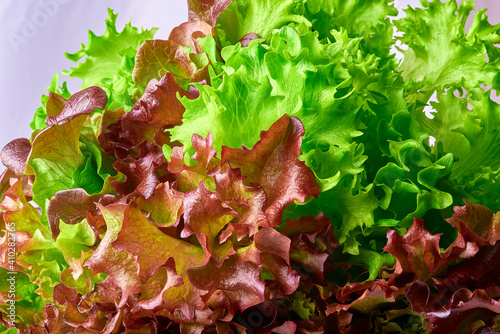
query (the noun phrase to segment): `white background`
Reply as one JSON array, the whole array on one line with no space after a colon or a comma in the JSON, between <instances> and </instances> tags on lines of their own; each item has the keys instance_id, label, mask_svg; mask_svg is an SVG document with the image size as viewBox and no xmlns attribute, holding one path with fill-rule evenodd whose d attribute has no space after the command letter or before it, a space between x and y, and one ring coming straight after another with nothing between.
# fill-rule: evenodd
<instances>
[{"instance_id":1,"label":"white background","mask_svg":"<svg viewBox=\"0 0 500 334\"><path fill-rule=\"evenodd\" d=\"M107 17L107 6L118 12L117 28L120 32L125 24L132 19L132 26L148 28L160 27L154 38L167 39L172 28L187 20L187 9L186 0L144 0L140 1L104 0L0 0L0 149L12 139L23 137L29 138L31 131L29 124L36 109L41 105L40 99L54 74L75 65L64 56L65 52L74 53L80 49L80 43L88 44L88 30L92 30L97 35L102 35L105 29L104 21ZM491 23L500 22L500 0L476 0L476 9L487 8ZM78 79L73 80L62 76L60 82L67 80L72 93L77 91L81 83ZM406 8L408 4L415 6L419 4L419 0L395 0L397 8ZM0 165L0 173L5 168Z\"/></svg>"}]
</instances>

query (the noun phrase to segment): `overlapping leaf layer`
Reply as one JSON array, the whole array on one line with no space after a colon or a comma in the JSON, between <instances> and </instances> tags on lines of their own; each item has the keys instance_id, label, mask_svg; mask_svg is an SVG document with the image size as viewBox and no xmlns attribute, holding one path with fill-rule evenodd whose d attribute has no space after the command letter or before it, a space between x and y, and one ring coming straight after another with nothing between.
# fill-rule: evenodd
<instances>
[{"instance_id":1,"label":"overlapping leaf layer","mask_svg":"<svg viewBox=\"0 0 500 334\"><path fill-rule=\"evenodd\" d=\"M407 8L405 18L391 22L397 12L391 1L257 0L188 0L190 20L173 29L168 40L153 40L155 29L140 31L129 24L120 32L115 28L116 16L110 9L104 36L89 35L89 44L67 58L80 63L66 74L83 80L82 90L71 94L55 75L31 125L34 131L30 139L15 139L1 151L2 162L8 168L0 179L0 275L16 279L0 281L0 331L7 333L439 333L491 333L500 331L500 164L500 106L489 97L499 86L500 25L490 25L483 9L476 14L468 31L464 26L474 7L473 1L422 1L422 9ZM394 28L402 33L402 61L392 54ZM435 93L435 118L427 119L421 111ZM432 135L437 144L428 144Z\"/></svg>"}]
</instances>

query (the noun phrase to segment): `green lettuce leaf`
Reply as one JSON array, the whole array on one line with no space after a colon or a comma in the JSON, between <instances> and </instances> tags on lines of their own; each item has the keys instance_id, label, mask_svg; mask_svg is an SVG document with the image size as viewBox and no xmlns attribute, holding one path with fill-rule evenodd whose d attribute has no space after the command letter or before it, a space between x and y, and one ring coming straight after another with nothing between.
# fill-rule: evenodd
<instances>
[{"instance_id":1,"label":"green lettuce leaf","mask_svg":"<svg viewBox=\"0 0 500 334\"><path fill-rule=\"evenodd\" d=\"M411 118L410 105L405 101L401 78L394 70L395 63L390 61L385 63L372 54L364 54L360 44L363 38L350 38L346 30L332 31L336 42L320 41L317 33L303 25L298 27L286 26L273 33L269 45L253 41L245 48L239 44L222 49L225 65L222 80L215 86L197 86L201 96L196 99L180 99L186 108L182 124L168 131L191 153L190 134L195 133L205 135L212 132L215 150L224 145L232 148L253 146L258 139L258 129L267 129L274 120L285 114L296 116L304 122L305 132L301 158L314 172L324 192L303 208L289 209L290 218L298 219L302 215L317 215L320 211L332 218L340 244L344 245L344 251L358 255L358 245L368 243L362 236L368 236L376 227L381 237L378 252L383 244L383 236L390 226L410 227L414 216L422 218L430 209L443 210L453 203L450 195L438 183L449 174L453 160L448 156L440 162L430 153L426 141L429 135ZM441 224L445 230L448 224Z\"/></svg>"},{"instance_id":2,"label":"green lettuce leaf","mask_svg":"<svg viewBox=\"0 0 500 334\"><path fill-rule=\"evenodd\" d=\"M0 274L3 279L0 283L0 292L3 297L0 302L0 312L4 321L9 321L13 320L17 328L21 328L27 325L28 326L39 323L39 319L43 318L43 308L47 302L42 299L35 291L37 289L37 285L30 282L30 277L26 274L19 272L13 274L4 268L0 268ZM14 307L15 313L14 320L7 316L10 313L9 306L12 310L12 305L7 299L15 301ZM12 290L10 286L13 281L15 285L15 297L13 298L7 297ZM14 331L5 329L0 326L0 330L3 329L2 333L19 333L16 328Z\"/></svg>"},{"instance_id":3,"label":"green lettuce leaf","mask_svg":"<svg viewBox=\"0 0 500 334\"><path fill-rule=\"evenodd\" d=\"M276 32L269 47L252 40L249 47L233 46L222 49L222 55L225 60L225 74L219 86L196 86L200 91L200 98L191 100L185 98L181 100L186 109L183 118L183 124L170 130L173 140L179 140L189 152L191 145L191 134L196 133L205 136L211 131L214 139L214 149L219 150L224 145L233 148L244 146L250 148L258 141L260 130L268 129L275 121L285 114L301 118L307 132L304 140L305 152L320 145L335 145L345 149L352 142L352 138L361 134L356 129L362 125L357 118L356 110L339 108L343 98L347 94L349 75L340 69L341 64L320 65L316 66L312 61L327 62L328 58L321 54L330 51L329 56L342 58L340 52L343 42L333 45L329 49L319 43L313 32L306 30L301 36L298 31L290 27L283 27L280 31ZM351 52L355 53L357 49L353 45ZM342 94L335 95L339 90ZM313 53L313 58L308 57ZM336 131L332 131L332 125Z\"/></svg>"},{"instance_id":4,"label":"green lettuce leaf","mask_svg":"<svg viewBox=\"0 0 500 334\"><path fill-rule=\"evenodd\" d=\"M245 0L239 1L232 1L226 9L222 12L217 20L216 27L221 46L234 45L242 38L248 34L252 33L269 41L272 35L273 29L279 29L292 22L298 24L302 23L310 26L311 24L306 18L300 15L303 11L303 5L302 1L287 0L283 1L265 0L259 0L253 1Z\"/></svg>"},{"instance_id":5,"label":"green lettuce leaf","mask_svg":"<svg viewBox=\"0 0 500 334\"><path fill-rule=\"evenodd\" d=\"M466 22L474 6L474 1L463 1L458 7L455 0L443 2L436 0L422 2L423 8L406 8L406 17L395 22L398 29L405 34L397 38L408 46L408 50L401 50L404 56L400 69L406 81L417 83L417 87L421 87L427 99L431 96L434 90L442 90L453 85L459 85L463 81L466 87L477 87L482 83L486 85L492 84L493 78L500 70L500 60L498 56L498 48L493 45L500 42L500 23L494 26L490 25L485 14L486 9L481 10L474 16L472 25L468 32L464 29Z\"/></svg>"},{"instance_id":6,"label":"green lettuce leaf","mask_svg":"<svg viewBox=\"0 0 500 334\"><path fill-rule=\"evenodd\" d=\"M347 30L349 37L364 37L361 43L363 49L375 54L380 57L388 57L390 49L393 43L392 39L393 33L393 25L390 21L389 17L397 16L398 12L391 0L368 0L364 1L348 0L307 0L306 7L305 17L312 22L312 27L320 33L320 38L332 38L331 29L339 30L342 28Z\"/></svg>"},{"instance_id":7,"label":"green lettuce leaf","mask_svg":"<svg viewBox=\"0 0 500 334\"><path fill-rule=\"evenodd\" d=\"M129 23L125 25L124 29L119 33L116 28L116 19L118 15L114 14L113 10L108 9L108 13L109 17L106 21L106 32L101 36L97 36L91 31L89 31L89 40L87 46L82 45L82 49L75 53L71 54L67 53L66 57L75 63L84 58L84 61L79 63L78 66L68 71L63 71L63 73L73 78L76 77L83 80L82 89L95 85L103 88L109 97L107 108L113 110L122 107L131 108L137 99L141 94L141 90L134 88L134 82L132 78L132 71L134 67L136 53L139 47L144 41L152 39L157 30L156 28L140 31ZM146 86L141 87L143 93Z\"/></svg>"},{"instance_id":8,"label":"green lettuce leaf","mask_svg":"<svg viewBox=\"0 0 500 334\"><path fill-rule=\"evenodd\" d=\"M474 333L499 331L500 210L500 181L500 106L490 99L491 89L499 89L499 25L490 25L483 10L476 15L468 32L464 26L474 6L472 1L421 1L423 9L406 9L407 17L395 24L402 32L398 40L408 46L400 65L390 51L395 41L390 16L397 13L390 0L232 0L188 0L190 21L175 28L167 41L150 40L156 29L141 32L128 24L121 33L116 30L116 15L110 10L103 37L90 33L89 44L68 58L81 64L66 73L84 80L84 89L71 95L55 76L34 118L32 139L13 139L0 153L7 170L0 178L0 275L16 272L17 325L23 333L147 333L173 331L184 333L245 333L470 332ZM10 285L0 281L0 331L9 332L7 295ZM436 117L428 120L421 111L437 90ZM429 144L431 134L436 140L435 146Z\"/></svg>"},{"instance_id":9,"label":"green lettuce leaf","mask_svg":"<svg viewBox=\"0 0 500 334\"><path fill-rule=\"evenodd\" d=\"M76 118L61 125L55 125L47 128L38 134L32 141L32 148L28 162L36 176L33 186L34 200L40 207L45 208L46 200L53 196L57 191L71 188L73 184L73 175L78 169L83 162L83 156L79 148L79 142L80 132L87 117L86 115L81 115Z\"/></svg>"},{"instance_id":10,"label":"green lettuce leaf","mask_svg":"<svg viewBox=\"0 0 500 334\"><path fill-rule=\"evenodd\" d=\"M457 97L451 89L445 94L437 95L438 102L430 102L437 111L433 119L421 118L423 124L432 136L436 138L435 154L439 156L443 152L450 152L457 158L451 170L450 181L447 185L451 191L455 190L464 198L475 203L480 203L487 206L493 210L500 210L500 202L496 194L500 194L500 138L498 131L500 124L500 105L490 99L490 92L480 88L472 90L464 97Z\"/></svg>"},{"instance_id":11,"label":"green lettuce leaf","mask_svg":"<svg viewBox=\"0 0 500 334\"><path fill-rule=\"evenodd\" d=\"M73 188L84 187L94 192L98 192L102 186L102 179L110 175L102 170L101 150L90 142L81 132L85 132L84 124L88 121L88 115L93 114L95 110L104 108L107 101L107 96L103 90L94 86L81 91L75 94L62 106L62 110L56 115L49 115L46 121L50 125L41 131L37 132L32 140L31 151L27 160L28 165L35 177L33 185L33 200L41 207L45 218L47 201L58 191ZM80 136L86 149L80 150ZM101 181L96 183L96 179Z\"/></svg>"}]
</instances>

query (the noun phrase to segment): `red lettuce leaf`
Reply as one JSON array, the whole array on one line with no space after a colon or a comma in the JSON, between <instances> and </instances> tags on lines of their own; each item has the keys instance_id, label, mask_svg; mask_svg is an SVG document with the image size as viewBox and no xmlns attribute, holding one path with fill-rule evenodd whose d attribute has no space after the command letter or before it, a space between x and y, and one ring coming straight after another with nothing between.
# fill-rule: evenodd
<instances>
[{"instance_id":1,"label":"red lettuce leaf","mask_svg":"<svg viewBox=\"0 0 500 334\"><path fill-rule=\"evenodd\" d=\"M125 250L133 255L138 264L138 274L140 278L148 279L164 264L171 258L179 260L184 259L183 263L177 263L178 272L181 274L188 268L203 264L204 258L202 250L198 247L192 245L182 240L176 239L162 232L147 219L139 209L135 202L132 202L125 208L122 227L112 245L119 250ZM153 257L149 256L152 251L156 255Z\"/></svg>"},{"instance_id":2,"label":"red lettuce leaf","mask_svg":"<svg viewBox=\"0 0 500 334\"><path fill-rule=\"evenodd\" d=\"M455 212L453 216L445 221L449 222L467 241L474 242L479 247L480 247L486 244L493 245L500 239L500 213L495 213L488 208L477 204L472 204L465 200L466 205L454 207Z\"/></svg>"},{"instance_id":3,"label":"red lettuce leaf","mask_svg":"<svg viewBox=\"0 0 500 334\"><path fill-rule=\"evenodd\" d=\"M177 94L191 98L196 98L199 94L196 88L190 87L188 92L181 88L176 82L172 74L167 72L159 81L155 79L151 80L148 85L144 94L136 103L131 111L122 115L118 120L110 124L107 123L105 130L98 138L99 142L107 154L115 157L120 160L134 159L142 149L148 149L145 142L158 145L157 151L160 151L163 144L171 144L168 137L164 132L165 129L181 123L183 114L185 109L178 99Z\"/></svg>"},{"instance_id":4,"label":"red lettuce leaf","mask_svg":"<svg viewBox=\"0 0 500 334\"><path fill-rule=\"evenodd\" d=\"M172 151L172 156L168 165L168 170L175 175L173 176L177 182L177 186L179 190L186 192L197 189L200 183L203 181L208 189L213 190L215 187L213 176L220 170L220 160L216 158L217 152L212 148L213 140L210 132L206 139L205 139L198 135L194 134L192 137L192 143L195 153L191 158L198 163L194 166L188 166L184 165L184 158L181 147L174 147Z\"/></svg>"},{"instance_id":5,"label":"red lettuce leaf","mask_svg":"<svg viewBox=\"0 0 500 334\"><path fill-rule=\"evenodd\" d=\"M112 165L115 169L125 175L125 181L113 181L112 185L116 192L120 196L125 196L134 193L141 195L147 198L151 197L154 191L160 182L156 173L156 169L160 166L165 163L165 159L162 153L149 152L147 155L139 159L129 162L121 161L117 161Z\"/></svg>"},{"instance_id":6,"label":"red lettuce leaf","mask_svg":"<svg viewBox=\"0 0 500 334\"><path fill-rule=\"evenodd\" d=\"M149 215L149 219L158 227L164 227L177 226L183 214L184 208L183 203L185 194L172 188L171 184L167 183L162 183L154 190L153 194L150 198L146 199L143 197L137 197L137 203L138 207Z\"/></svg>"},{"instance_id":7,"label":"red lettuce leaf","mask_svg":"<svg viewBox=\"0 0 500 334\"><path fill-rule=\"evenodd\" d=\"M221 165L229 163L232 168L241 168L241 173L247 177L246 182L257 184L267 193L267 206L265 211L268 216L262 226L268 226L275 227L281 224L281 216L286 206L297 201L302 203L312 196L317 197L320 192L320 188L316 182L313 172L301 161L297 157L301 154L300 149L304 132L303 124L296 118L285 115L273 124L269 130L261 133L261 140L251 149L243 148L239 150L223 146L221 156Z\"/></svg>"},{"instance_id":8,"label":"red lettuce leaf","mask_svg":"<svg viewBox=\"0 0 500 334\"><path fill-rule=\"evenodd\" d=\"M466 202L465 206L455 208L455 214L447 221L458 230L457 239L442 253L439 248L440 235L432 235L424 228L422 220L415 219L414 224L402 238L393 231L388 231L388 242L385 250L395 256L397 260L395 271L389 278L389 287L396 291L398 286L404 286L407 291L406 296L413 310L423 317L429 319L428 331L435 333L460 332L479 318L492 323L499 311L500 284L498 264L500 260L500 245L498 229L499 215L484 207Z\"/></svg>"},{"instance_id":9,"label":"red lettuce leaf","mask_svg":"<svg viewBox=\"0 0 500 334\"><path fill-rule=\"evenodd\" d=\"M478 289L483 289L492 295L500 291L500 266L497 265L500 263L500 241L493 246L483 246L474 257L463 261L449 268L447 272L447 276L443 278L433 278L432 282L436 287L445 297L449 297L453 292L461 288Z\"/></svg>"},{"instance_id":10,"label":"red lettuce leaf","mask_svg":"<svg viewBox=\"0 0 500 334\"><path fill-rule=\"evenodd\" d=\"M95 108L104 109L108 100L107 94L100 88L96 86L92 86L73 94L69 100L65 104L62 110L59 114L47 117L46 122L49 126L57 124L60 125L65 123L79 116L84 114L88 115L93 113Z\"/></svg>"},{"instance_id":11,"label":"red lettuce leaf","mask_svg":"<svg viewBox=\"0 0 500 334\"><path fill-rule=\"evenodd\" d=\"M96 136L99 140L100 133L101 134L107 130L109 126L119 121L119 120L125 113L124 108L120 108L120 109L113 111L112 111L105 109L102 114L99 128L97 131Z\"/></svg>"},{"instance_id":12,"label":"red lettuce leaf","mask_svg":"<svg viewBox=\"0 0 500 334\"><path fill-rule=\"evenodd\" d=\"M217 237L222 230L233 218L237 214L229 208L223 206L223 202L220 201L214 193L208 191L202 181L197 190L188 192L185 196L184 205L184 214L185 226L182 235L184 238L195 233L208 261L210 258L218 268L226 258L234 252L229 242L226 242L226 247L220 244Z\"/></svg>"},{"instance_id":13,"label":"red lettuce leaf","mask_svg":"<svg viewBox=\"0 0 500 334\"><path fill-rule=\"evenodd\" d=\"M195 21L204 21L214 27L218 17L223 10L231 3L231 0L188 0L189 20Z\"/></svg>"},{"instance_id":14,"label":"red lettuce leaf","mask_svg":"<svg viewBox=\"0 0 500 334\"><path fill-rule=\"evenodd\" d=\"M143 309L152 310L157 307L163 305L163 293L172 287L179 287L183 285L183 278L177 274L173 258L169 258L165 264L161 265L158 269L141 288L141 301L139 304Z\"/></svg>"},{"instance_id":15,"label":"red lettuce leaf","mask_svg":"<svg viewBox=\"0 0 500 334\"><path fill-rule=\"evenodd\" d=\"M31 149L31 144L29 140L25 138L20 138L14 140L10 142L1 150L0 155L2 163L9 169L17 175L23 175L26 171L26 165Z\"/></svg>"},{"instance_id":16,"label":"red lettuce leaf","mask_svg":"<svg viewBox=\"0 0 500 334\"><path fill-rule=\"evenodd\" d=\"M86 191L80 188L72 189L59 191L51 200L48 207L47 214L50 228L52 233L52 237L56 239L60 232L59 227L59 220L63 221L67 224L73 225L78 223L85 219L89 210L95 210L96 208L95 202L99 200L100 195L88 195Z\"/></svg>"},{"instance_id":17,"label":"red lettuce leaf","mask_svg":"<svg viewBox=\"0 0 500 334\"><path fill-rule=\"evenodd\" d=\"M440 235L431 235L424 226L423 220L415 219L413 224L405 235L401 236L394 230L390 230L387 234L388 242L383 250L396 257L397 261L395 269L395 274L413 273L415 280L426 280L432 276L439 276L451 265L457 260L470 258L477 254L483 245L494 245L500 238L499 228L500 224L500 214L494 215L492 211L479 205L473 205L467 202L463 207L455 207L455 214L447 221L458 230L457 239L441 253L439 245Z\"/></svg>"},{"instance_id":18,"label":"red lettuce leaf","mask_svg":"<svg viewBox=\"0 0 500 334\"><path fill-rule=\"evenodd\" d=\"M185 278L187 270L192 267L202 265L205 261L205 257L201 248L192 245L182 240L174 238L162 232L147 219L138 208L136 203L131 202L124 211L122 227L113 243L116 249L125 251L132 256L137 264L137 275L144 279L150 279L169 259L173 258L175 262L175 273L184 278L184 284L180 286L173 286L162 293L164 302L162 306L172 312L177 309L181 310L187 319L193 319L195 309L201 310L203 306L200 296L206 292L196 288Z\"/></svg>"},{"instance_id":19,"label":"red lettuce leaf","mask_svg":"<svg viewBox=\"0 0 500 334\"><path fill-rule=\"evenodd\" d=\"M282 258L287 264L290 264L289 254L290 252L290 239L286 236L272 228L265 227L261 229L256 233L254 238L256 247L262 252L275 255Z\"/></svg>"},{"instance_id":20,"label":"red lettuce leaf","mask_svg":"<svg viewBox=\"0 0 500 334\"><path fill-rule=\"evenodd\" d=\"M12 179L13 183L12 186L5 191L3 200L0 203L0 216L2 218L2 222L8 225L13 224L16 232L27 232L31 235L34 235L38 231L43 237L48 238L50 234L50 232L46 225L41 222L40 213L28 202L31 200L30 193L26 194L27 190L26 187L30 187L29 180L27 176L17 179Z\"/></svg>"},{"instance_id":21,"label":"red lettuce leaf","mask_svg":"<svg viewBox=\"0 0 500 334\"><path fill-rule=\"evenodd\" d=\"M124 203L116 202L105 207L100 205L98 207L106 223L107 228L106 232L97 248L91 256L85 261L85 265L93 270L93 274L102 273L108 274L105 280L99 284L100 289L107 287L107 294L111 296L109 301L118 303L121 307L126 304L128 297L132 294L139 293L143 282L138 275L138 266L132 255L125 251L119 251L112 246L121 230L126 206Z\"/></svg>"},{"instance_id":22,"label":"red lettuce leaf","mask_svg":"<svg viewBox=\"0 0 500 334\"><path fill-rule=\"evenodd\" d=\"M190 99L197 98L199 93L193 86L188 92L180 87L171 73L166 73L160 80L152 79L147 85L145 93L136 103L130 112L126 113L121 119L122 129L130 136L138 142L145 140L153 142L156 134L162 133L166 128L181 124L184 108L177 96L178 93L182 97L186 96Z\"/></svg>"},{"instance_id":23,"label":"red lettuce leaf","mask_svg":"<svg viewBox=\"0 0 500 334\"><path fill-rule=\"evenodd\" d=\"M500 312L500 302L494 299L500 296L490 296L483 290L477 289L473 292L467 289L461 289L454 292L450 299L444 301L438 296L432 295L427 284L417 281L410 286L406 296L410 302L414 311L427 318L430 322L433 334L448 333L458 333L461 328L471 322L480 319L484 321L495 318Z\"/></svg>"},{"instance_id":24,"label":"red lettuce leaf","mask_svg":"<svg viewBox=\"0 0 500 334\"><path fill-rule=\"evenodd\" d=\"M259 38L260 37L256 34L252 33L249 33L244 36L237 42L240 42L243 48L249 46L251 41Z\"/></svg>"},{"instance_id":25,"label":"red lettuce leaf","mask_svg":"<svg viewBox=\"0 0 500 334\"><path fill-rule=\"evenodd\" d=\"M245 177L242 176L240 169L225 168L225 171L219 173L214 175L217 196L236 212L237 212L240 218L237 222L232 222L231 224L237 234L238 241L245 236L252 236L256 231L257 226L268 216L264 211L266 206L267 198L265 191L259 187L253 186L246 186L244 183Z\"/></svg>"},{"instance_id":26,"label":"red lettuce leaf","mask_svg":"<svg viewBox=\"0 0 500 334\"><path fill-rule=\"evenodd\" d=\"M171 32L169 36L169 40L183 46L187 46L191 48L191 50L198 54L203 52L197 42L198 38L206 36L210 36L212 33L212 27L207 23L203 21L189 21L182 24L174 28Z\"/></svg>"},{"instance_id":27,"label":"red lettuce leaf","mask_svg":"<svg viewBox=\"0 0 500 334\"><path fill-rule=\"evenodd\" d=\"M472 256L479 250L475 244L466 243L461 234L459 234L455 242L451 245L442 253L439 246L440 235L433 235L424 227L424 223L422 219L414 219L414 223L410 228L405 235L401 236L394 230L390 230L387 234L388 243L383 250L396 257L397 261L395 269L395 274L412 273L415 275L414 280L427 280L433 275L437 275L460 258L467 258Z\"/></svg>"},{"instance_id":28,"label":"red lettuce leaf","mask_svg":"<svg viewBox=\"0 0 500 334\"><path fill-rule=\"evenodd\" d=\"M299 285L300 278L298 273L294 270L292 268L290 264L290 246L291 242L289 238L272 228L268 227L264 227L256 233L254 239L256 248L260 250L263 261L263 267L269 271L275 278L281 287L284 295L289 295L296 291Z\"/></svg>"},{"instance_id":29,"label":"red lettuce leaf","mask_svg":"<svg viewBox=\"0 0 500 334\"><path fill-rule=\"evenodd\" d=\"M287 220L286 225L280 232L289 237L291 241L290 250L290 257L292 261L304 267L299 273L308 277L308 272L312 272L314 276L322 280L324 278L325 264L326 260L334 251L338 244L338 242L334 235L332 226L329 219L321 213L314 217L307 216L297 220Z\"/></svg>"},{"instance_id":30,"label":"red lettuce leaf","mask_svg":"<svg viewBox=\"0 0 500 334\"><path fill-rule=\"evenodd\" d=\"M54 116L60 115L66 104L68 100L60 95L59 94L50 92L49 95L46 106L47 116L52 117L56 117Z\"/></svg>"},{"instance_id":31,"label":"red lettuce leaf","mask_svg":"<svg viewBox=\"0 0 500 334\"><path fill-rule=\"evenodd\" d=\"M260 278L261 269L259 265L245 259L244 254L236 254L231 256L223 262L222 266L219 268L209 262L205 266L197 268L191 268L188 272L189 279L197 288L209 291L209 295L213 293L217 290L222 290L229 301L229 311L233 313L238 310L244 310L249 307L261 302L264 300L264 291L265 285Z\"/></svg>"},{"instance_id":32,"label":"red lettuce leaf","mask_svg":"<svg viewBox=\"0 0 500 334\"><path fill-rule=\"evenodd\" d=\"M171 40L161 40L157 39L153 40L145 41L140 47L136 55L135 65L133 73L133 78L136 85L142 86L146 86L150 79L159 77L160 71L170 72L176 76L184 78L189 78L193 76L196 70L195 66L191 61L188 54L183 46Z\"/></svg>"},{"instance_id":33,"label":"red lettuce leaf","mask_svg":"<svg viewBox=\"0 0 500 334\"><path fill-rule=\"evenodd\" d=\"M30 333L37 334L63 333L69 333L75 328L65 323L63 318L63 314L54 304L50 303L44 307L44 312L43 314L44 318L43 323L39 325L35 325L30 327Z\"/></svg>"},{"instance_id":34,"label":"red lettuce leaf","mask_svg":"<svg viewBox=\"0 0 500 334\"><path fill-rule=\"evenodd\" d=\"M280 257L276 255L268 253L262 253L261 256L263 260L263 267L266 269L274 276L275 280L279 285L281 289L280 296L285 296L290 295L296 291L299 286L300 277L298 273L288 264ZM274 294L278 295L275 290Z\"/></svg>"}]
</instances>

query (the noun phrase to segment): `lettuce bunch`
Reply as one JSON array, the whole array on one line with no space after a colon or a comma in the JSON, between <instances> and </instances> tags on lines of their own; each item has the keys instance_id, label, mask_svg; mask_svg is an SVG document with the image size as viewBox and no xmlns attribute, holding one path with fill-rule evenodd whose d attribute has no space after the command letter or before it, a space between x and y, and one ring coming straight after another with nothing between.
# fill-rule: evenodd
<instances>
[{"instance_id":1,"label":"lettuce bunch","mask_svg":"<svg viewBox=\"0 0 500 334\"><path fill-rule=\"evenodd\" d=\"M500 329L500 106L490 98L500 86L500 24L490 25L483 9L473 16L470 29L464 29L474 7L474 1L422 1L422 8L406 8L406 18L394 20L397 11L390 0L188 0L190 20L173 29L168 40L154 40L155 29L140 31L129 24L119 33L115 26L117 16L110 9L104 36L89 35L89 43L68 57L79 65L64 73L83 80L81 91L72 93L55 75L32 122L32 137L12 140L0 153L6 169L0 180L0 277L15 275L15 294L8 279L0 281L0 330L4 333L422 333L494 333ZM437 112L431 120L422 110L430 103ZM404 54L401 61L392 54L394 46Z\"/></svg>"}]
</instances>

